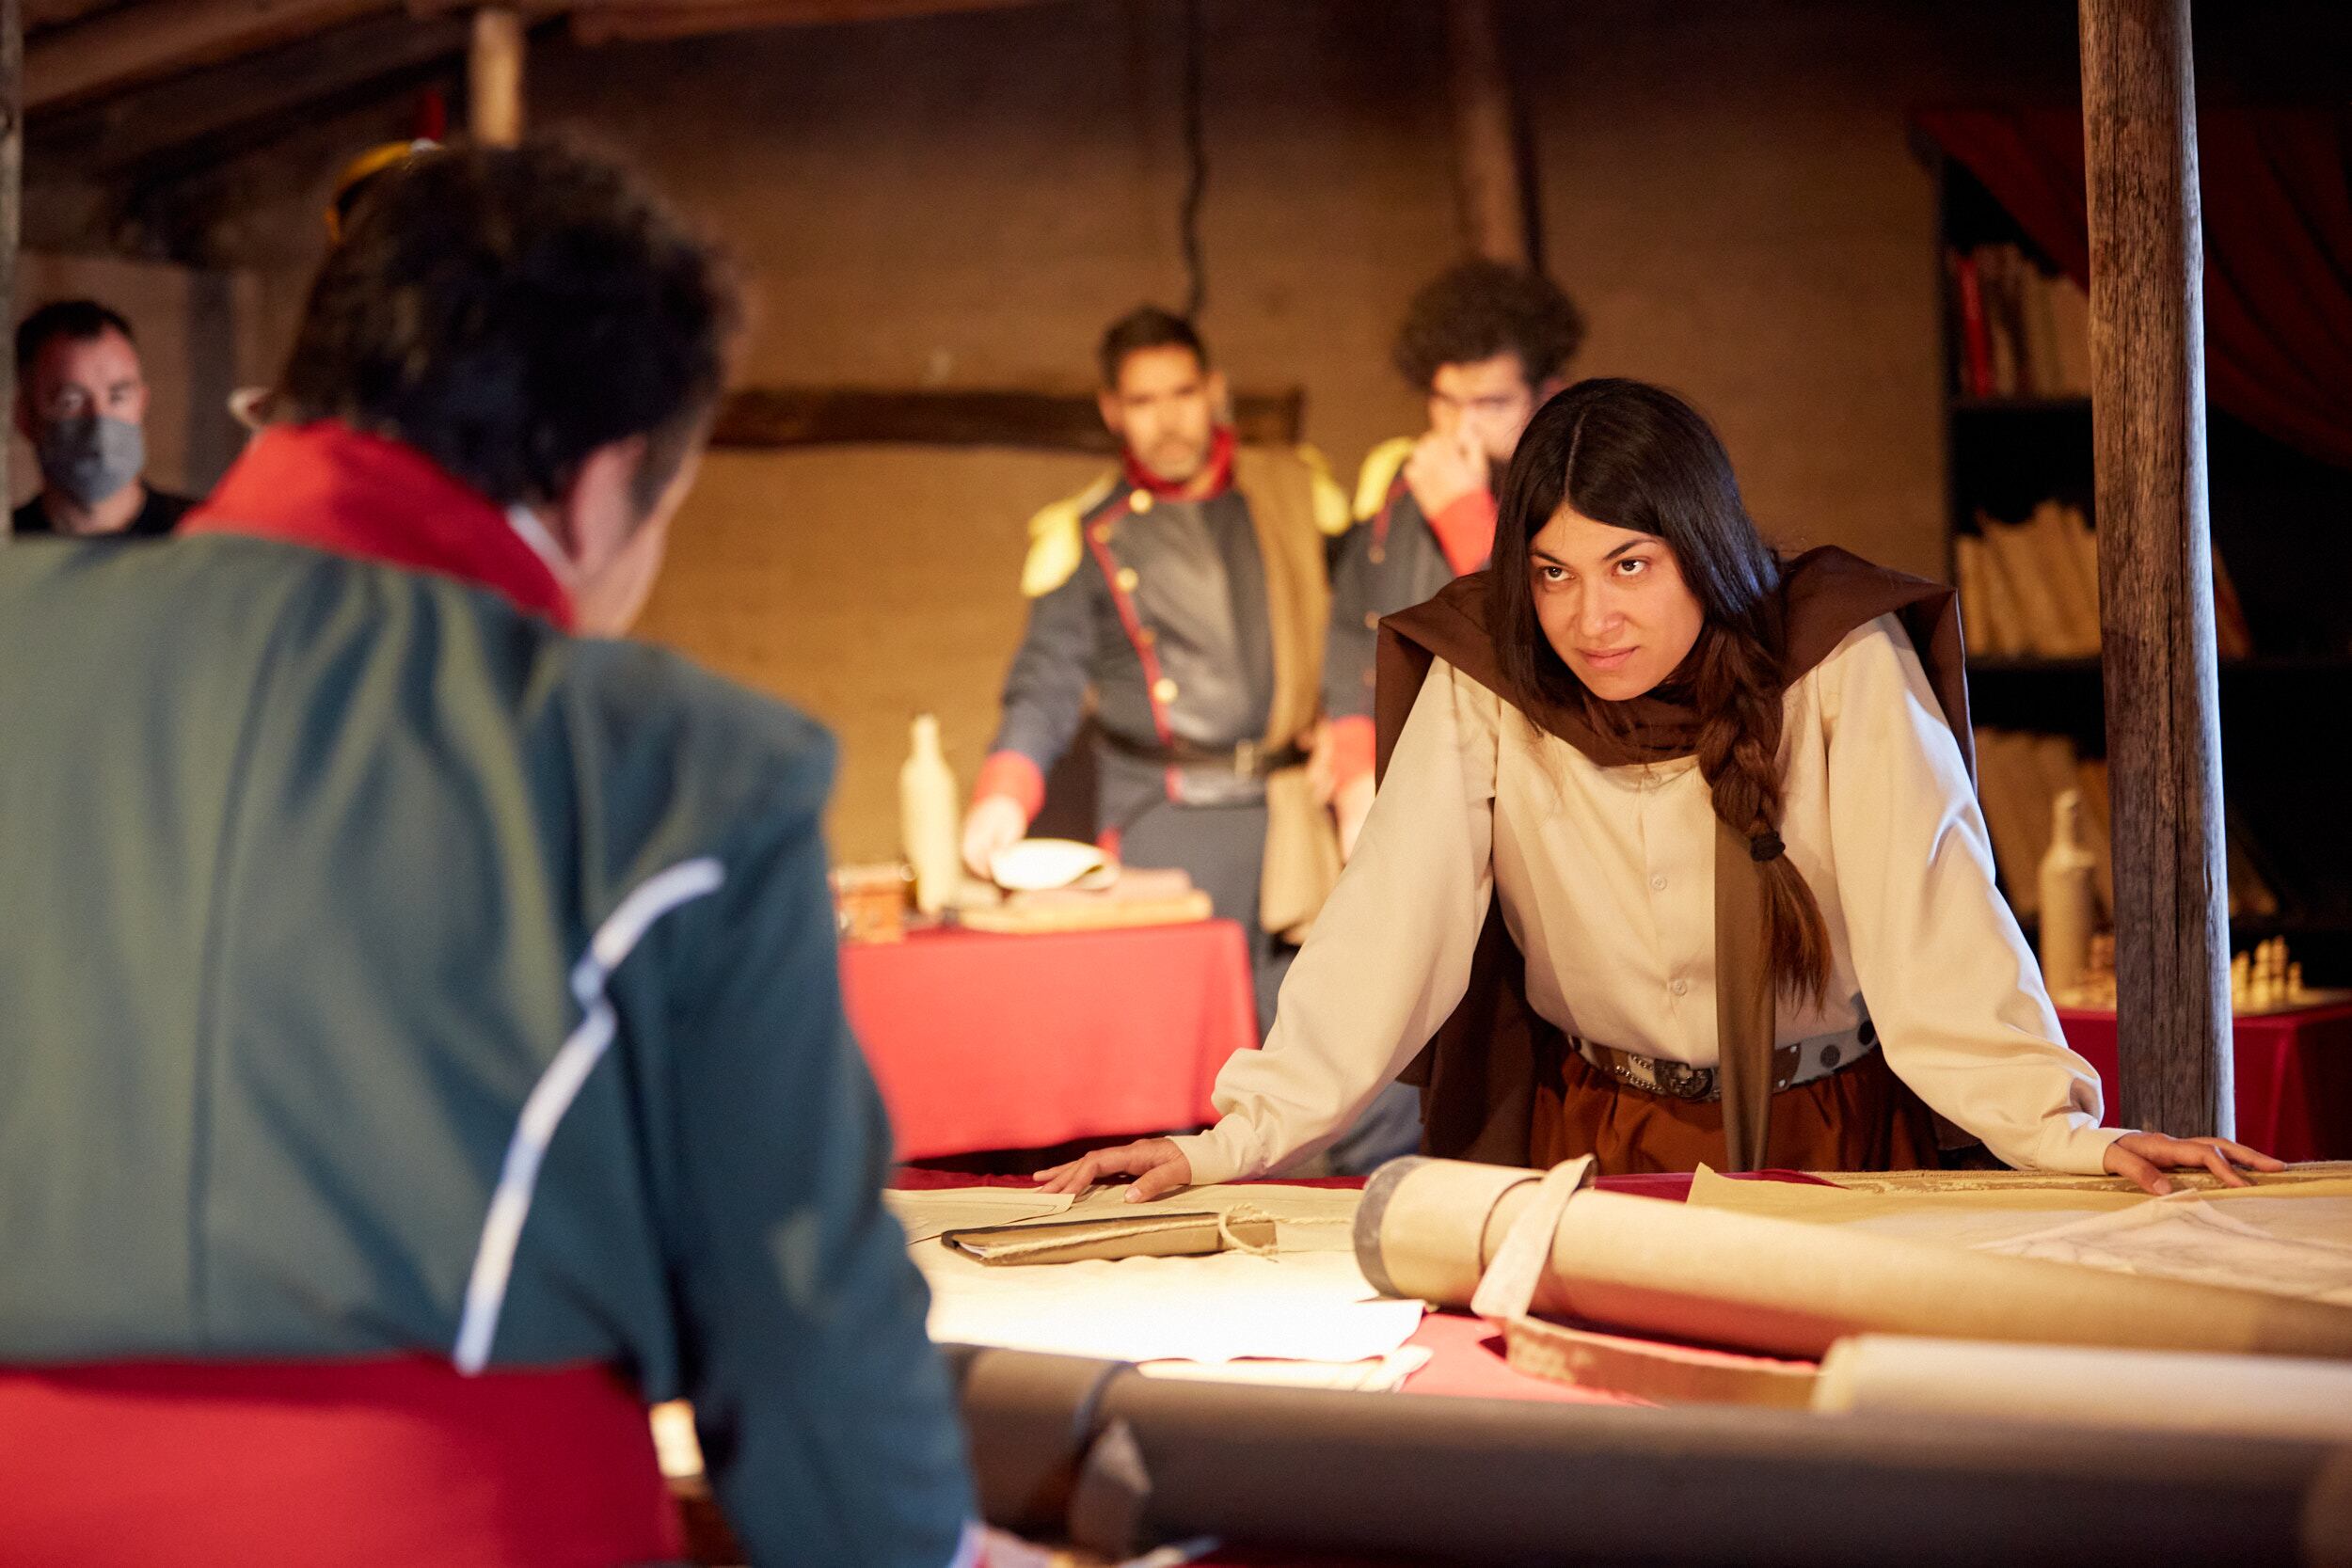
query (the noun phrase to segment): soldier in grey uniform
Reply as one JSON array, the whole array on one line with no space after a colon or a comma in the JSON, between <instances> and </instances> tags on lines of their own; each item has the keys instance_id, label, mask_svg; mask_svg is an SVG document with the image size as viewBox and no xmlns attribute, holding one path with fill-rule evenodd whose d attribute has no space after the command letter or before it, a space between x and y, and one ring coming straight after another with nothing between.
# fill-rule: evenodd
<instances>
[{"instance_id":1,"label":"soldier in grey uniform","mask_svg":"<svg viewBox=\"0 0 2352 1568\"><path fill-rule=\"evenodd\" d=\"M1180 867L1250 935L1261 1025L1267 1023L1292 945L1283 935L1311 918L1321 894L1268 884L1268 833L1327 832L1327 817L1306 784L1327 614L1325 548L1348 523L1344 499L1311 451L1242 446L1220 418L1227 390L1190 324L1149 307L1114 323L1100 345L1102 418L1124 447L1120 469L1034 517L1023 587L1032 603L1028 625L1004 687L1002 720L965 822L965 861L983 876L994 852L1021 839L1043 800L1044 777L1074 738L1091 693L1096 722L1097 837L1129 865Z\"/></svg>"},{"instance_id":2,"label":"soldier in grey uniform","mask_svg":"<svg viewBox=\"0 0 2352 1568\"><path fill-rule=\"evenodd\" d=\"M1393 352L1399 371L1426 396L1430 428L1419 437L1397 437L1373 450L1360 470L1355 503L1356 525L1334 551L1331 633L1326 659L1325 700L1334 814L1343 853L1350 851L1373 799L1375 659L1377 625L1381 617L1426 601L1461 574L1484 568L1492 545L1501 477L1535 410L1565 386L1565 372L1584 333L1581 316L1562 291L1538 274L1487 261L1472 261L1450 269L1422 288L1411 300ZM1327 1154L1333 1170L1359 1174L1415 1148L1420 1138L1420 1095L1411 1085L1392 1083Z\"/></svg>"},{"instance_id":3,"label":"soldier in grey uniform","mask_svg":"<svg viewBox=\"0 0 2352 1568\"><path fill-rule=\"evenodd\" d=\"M1430 598L1460 574L1483 568L1492 543L1499 480L1534 412L1565 386L1567 367L1585 332L1577 307L1557 286L1536 273L1485 260L1452 267L1420 290L1409 304L1393 353L1397 368L1426 398L1430 428L1419 437L1396 437L1373 450L1361 467L1355 499L1356 524L1334 553L1331 635L1326 664L1325 705L1330 719L1336 811L1343 848L1350 848L1372 797L1374 654L1378 619Z\"/></svg>"}]
</instances>

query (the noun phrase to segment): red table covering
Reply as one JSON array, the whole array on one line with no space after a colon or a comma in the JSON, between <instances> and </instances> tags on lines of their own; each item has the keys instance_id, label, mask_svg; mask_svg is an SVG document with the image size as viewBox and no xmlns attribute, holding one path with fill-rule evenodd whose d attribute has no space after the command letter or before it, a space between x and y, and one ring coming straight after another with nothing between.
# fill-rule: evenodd
<instances>
[{"instance_id":1,"label":"red table covering","mask_svg":"<svg viewBox=\"0 0 2352 1568\"><path fill-rule=\"evenodd\" d=\"M2234 1066L2237 1140L2288 1161L2352 1159L2352 1006L2336 1006L2236 1019L2234 1025ZM2058 1015L2069 1044L2099 1070L2105 1090L2106 1124L2118 1125L2118 1023L2113 1012L2061 1008Z\"/></svg>"},{"instance_id":2,"label":"red table covering","mask_svg":"<svg viewBox=\"0 0 2352 1568\"><path fill-rule=\"evenodd\" d=\"M1075 1140L1184 1130L1215 1120L1208 1095L1227 1056L1258 1043L1245 933L1232 921L1022 937L949 930L915 933L898 943L845 943L841 967L848 1011L891 1115L900 1159L922 1160L995 1149L1040 1148Z\"/></svg>"}]
</instances>

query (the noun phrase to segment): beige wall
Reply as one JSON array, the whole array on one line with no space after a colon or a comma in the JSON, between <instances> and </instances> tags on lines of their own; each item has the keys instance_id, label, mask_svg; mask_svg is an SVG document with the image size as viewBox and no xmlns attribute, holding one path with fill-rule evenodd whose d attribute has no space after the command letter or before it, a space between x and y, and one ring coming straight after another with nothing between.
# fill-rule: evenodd
<instances>
[{"instance_id":1,"label":"beige wall","mask_svg":"<svg viewBox=\"0 0 2352 1568\"><path fill-rule=\"evenodd\" d=\"M1536 159L1548 262L1594 321L1582 371L1651 376L1685 389L1721 423L1758 517L1791 542L1844 544L1912 570L1940 570L1942 486L1931 182L1910 150L1902 114L1915 101L2063 87L2074 72L2069 6L1934 8L1859 0L1531 0L1506 8ZM534 122L581 132L629 155L732 247L759 304L746 380L911 386L1084 385L1093 333L1137 299L1180 296L1177 7L1155 0L1075 0L1029 9L646 45L540 48L531 66ZM911 711L935 707L967 782L993 728L994 689L1023 621L1013 586L1027 514L1087 480L1091 464L1042 454L882 449L715 455L686 513L645 631L814 709L845 737L837 847L850 860L892 852L895 773ZM1311 436L1345 467L1377 439L1413 428L1417 403L1385 364L1393 320L1413 286L1454 254L1438 19L1434 0L1211 0L1206 331L1239 383L1305 387ZM392 128L386 111L338 121L225 174L230 250L266 268L269 309L285 320L317 245L316 205L339 156Z\"/></svg>"}]
</instances>

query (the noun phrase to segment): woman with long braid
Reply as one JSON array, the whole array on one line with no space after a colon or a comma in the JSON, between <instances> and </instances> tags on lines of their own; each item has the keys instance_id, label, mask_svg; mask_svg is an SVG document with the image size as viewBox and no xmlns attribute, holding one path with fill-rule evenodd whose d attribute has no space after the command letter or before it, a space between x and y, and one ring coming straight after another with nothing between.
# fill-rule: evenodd
<instances>
[{"instance_id":1,"label":"woman with long braid","mask_svg":"<svg viewBox=\"0 0 2352 1568\"><path fill-rule=\"evenodd\" d=\"M1994 884L1990 843L1974 798L1959 626L1951 590L1823 548L1784 562L1758 536L1715 432L1681 399L1639 382L1592 379L1553 398L1523 436L1504 487L1493 567L1383 623L1378 701L1383 782L1356 853L1291 973L1264 1048L1231 1059L1214 1095L1223 1119L1203 1134L1131 1143L1041 1174L1055 1191L1126 1172L1139 1199L1186 1184L1257 1176L1317 1150L1394 1077L1423 1085L1427 1148L1439 1154L1538 1165L1591 1152L1603 1170L1922 1168L1974 1142L2012 1166L2123 1174L2160 1193L2166 1167L2279 1169L2278 1161L2233 1143L2102 1128L2099 1080L2065 1044L2033 957Z\"/></svg>"}]
</instances>

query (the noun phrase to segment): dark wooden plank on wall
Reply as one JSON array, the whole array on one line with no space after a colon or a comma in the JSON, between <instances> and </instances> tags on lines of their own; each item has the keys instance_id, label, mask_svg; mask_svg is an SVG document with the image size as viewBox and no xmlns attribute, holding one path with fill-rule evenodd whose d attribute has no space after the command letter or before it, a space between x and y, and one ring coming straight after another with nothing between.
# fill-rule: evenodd
<instances>
[{"instance_id":1,"label":"dark wooden plank on wall","mask_svg":"<svg viewBox=\"0 0 2352 1568\"><path fill-rule=\"evenodd\" d=\"M948 446L996 446L1112 454L1117 441L1104 427L1094 393L979 389L961 390L826 388L754 388L736 390L724 399L712 434L714 446L749 449L847 444L889 443ZM1298 441L1303 414L1304 391L1295 388L1277 392L1236 394L1233 420L1241 440L1251 443L1291 443Z\"/></svg>"},{"instance_id":2,"label":"dark wooden plank on wall","mask_svg":"<svg viewBox=\"0 0 2352 1568\"><path fill-rule=\"evenodd\" d=\"M2122 1122L2184 1136L2231 1132L2233 1121L2231 1017L2219 716L2209 531L2201 319L2201 248L2189 0L2080 0L2091 284L2093 415L2106 701L2115 870Z\"/></svg>"}]
</instances>

